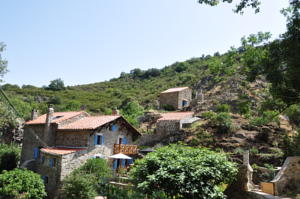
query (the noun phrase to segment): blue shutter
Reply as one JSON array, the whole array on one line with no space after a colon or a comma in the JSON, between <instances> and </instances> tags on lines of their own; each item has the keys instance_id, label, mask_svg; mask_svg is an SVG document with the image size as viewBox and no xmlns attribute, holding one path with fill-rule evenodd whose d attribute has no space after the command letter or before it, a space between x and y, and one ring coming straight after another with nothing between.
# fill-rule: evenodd
<instances>
[{"instance_id":1,"label":"blue shutter","mask_svg":"<svg viewBox=\"0 0 300 199\"><path fill-rule=\"evenodd\" d=\"M127 140L125 136L122 140L123 140L123 143L121 144L127 144Z\"/></svg>"},{"instance_id":2,"label":"blue shutter","mask_svg":"<svg viewBox=\"0 0 300 199\"><path fill-rule=\"evenodd\" d=\"M133 164L133 159L129 159L128 162L129 164Z\"/></svg>"},{"instance_id":3,"label":"blue shutter","mask_svg":"<svg viewBox=\"0 0 300 199\"><path fill-rule=\"evenodd\" d=\"M49 161L49 166L52 167L53 167L53 162L54 162L52 157Z\"/></svg>"},{"instance_id":4,"label":"blue shutter","mask_svg":"<svg viewBox=\"0 0 300 199\"><path fill-rule=\"evenodd\" d=\"M103 135L101 136L102 140L101 138L102 142L101 144L104 145L104 136Z\"/></svg>"},{"instance_id":5,"label":"blue shutter","mask_svg":"<svg viewBox=\"0 0 300 199\"><path fill-rule=\"evenodd\" d=\"M39 148L34 148L34 159L37 160L39 155Z\"/></svg>"},{"instance_id":6,"label":"blue shutter","mask_svg":"<svg viewBox=\"0 0 300 199\"><path fill-rule=\"evenodd\" d=\"M112 133L113 132L114 132L118 130L118 126L114 124L111 126Z\"/></svg>"},{"instance_id":7,"label":"blue shutter","mask_svg":"<svg viewBox=\"0 0 300 199\"><path fill-rule=\"evenodd\" d=\"M114 160L113 165L113 169L117 169L117 165L118 161L117 163L118 160Z\"/></svg>"},{"instance_id":8,"label":"blue shutter","mask_svg":"<svg viewBox=\"0 0 300 199\"><path fill-rule=\"evenodd\" d=\"M124 158L122 161L122 167L125 168L126 168L126 163L125 165L126 161Z\"/></svg>"},{"instance_id":9,"label":"blue shutter","mask_svg":"<svg viewBox=\"0 0 300 199\"><path fill-rule=\"evenodd\" d=\"M94 145L97 145L97 135L95 133L94 138Z\"/></svg>"}]
</instances>

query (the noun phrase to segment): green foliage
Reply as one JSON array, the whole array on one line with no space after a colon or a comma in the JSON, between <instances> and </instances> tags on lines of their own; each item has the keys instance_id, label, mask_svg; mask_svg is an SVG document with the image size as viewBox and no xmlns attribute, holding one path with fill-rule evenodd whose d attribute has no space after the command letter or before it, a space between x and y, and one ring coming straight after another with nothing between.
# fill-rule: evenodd
<instances>
[{"instance_id":1,"label":"green foliage","mask_svg":"<svg viewBox=\"0 0 300 199\"><path fill-rule=\"evenodd\" d=\"M49 90L56 91L65 90L64 82L61 78L57 78L59 79L52 80L48 86L47 89Z\"/></svg>"},{"instance_id":2,"label":"green foliage","mask_svg":"<svg viewBox=\"0 0 300 199\"><path fill-rule=\"evenodd\" d=\"M215 117L216 114L212 111L207 111L205 112L204 112L200 115L204 118L207 119L213 119L211 118Z\"/></svg>"},{"instance_id":3,"label":"green foliage","mask_svg":"<svg viewBox=\"0 0 300 199\"><path fill-rule=\"evenodd\" d=\"M162 107L163 110L170 111L174 111L177 109L173 108L175 107L169 104L163 104Z\"/></svg>"},{"instance_id":4,"label":"green foliage","mask_svg":"<svg viewBox=\"0 0 300 199\"><path fill-rule=\"evenodd\" d=\"M230 112L231 108L230 105L226 104L218 104L216 107L216 112L220 112L218 113L223 112L228 112L226 113Z\"/></svg>"},{"instance_id":5,"label":"green foliage","mask_svg":"<svg viewBox=\"0 0 300 199\"><path fill-rule=\"evenodd\" d=\"M300 156L300 132L298 129L298 133L295 133L297 134L291 137L286 137L285 140L285 148L284 146L285 151L284 152L286 157L289 156Z\"/></svg>"},{"instance_id":6,"label":"green foliage","mask_svg":"<svg viewBox=\"0 0 300 199\"><path fill-rule=\"evenodd\" d=\"M138 102L132 101L130 102L129 102L121 109L121 113L129 122L135 126L139 125L138 124L138 118L143 115L144 111L144 108L141 106L140 106Z\"/></svg>"},{"instance_id":7,"label":"green foliage","mask_svg":"<svg viewBox=\"0 0 300 199\"><path fill-rule=\"evenodd\" d=\"M7 61L1 58L3 57L1 55L2 53L5 49L6 45L2 42L0 42L0 77L4 77L2 76L7 73ZM2 79L0 79L0 82L2 82Z\"/></svg>"},{"instance_id":8,"label":"green foliage","mask_svg":"<svg viewBox=\"0 0 300 199\"><path fill-rule=\"evenodd\" d=\"M80 198L85 199L89 199L93 198L97 195L97 191L99 187L99 184L105 182L107 178L111 177L111 171L106 160L104 159L97 158L93 159L90 159L83 165L79 168L75 170L63 181L63 185L60 191L61 198L75 199Z\"/></svg>"},{"instance_id":9,"label":"green foliage","mask_svg":"<svg viewBox=\"0 0 300 199\"><path fill-rule=\"evenodd\" d=\"M11 170L15 169L18 165L20 158L20 153L21 151L19 146L13 144L9 145L4 144L0 144L0 172L1 174L3 170Z\"/></svg>"},{"instance_id":10,"label":"green foliage","mask_svg":"<svg viewBox=\"0 0 300 199\"><path fill-rule=\"evenodd\" d=\"M295 124L298 125L300 124L300 105L295 105L297 104L290 106L285 112L287 116L288 116L290 121Z\"/></svg>"},{"instance_id":11,"label":"green foliage","mask_svg":"<svg viewBox=\"0 0 300 199\"><path fill-rule=\"evenodd\" d=\"M216 187L220 186L223 183L230 183L234 178L237 171L234 163L228 161L225 155L211 151L207 149L193 148L180 145L170 145L158 149L154 152L150 153L144 158L135 162L135 166L131 171L131 175L138 189L145 193L153 194L153 192L162 191L166 193L169 197L184 198L207 198L211 199L216 198L225 198L224 194Z\"/></svg>"},{"instance_id":12,"label":"green foliage","mask_svg":"<svg viewBox=\"0 0 300 199\"><path fill-rule=\"evenodd\" d=\"M43 199L46 195L45 188L42 180L40 176L32 171L19 169L15 169L10 171L5 171L1 174L0 175L0 194L3 199L19 198L26 199Z\"/></svg>"},{"instance_id":13,"label":"green foliage","mask_svg":"<svg viewBox=\"0 0 300 199\"><path fill-rule=\"evenodd\" d=\"M84 199L91 199L97 196L96 188L97 182L94 176L92 175L71 175L63 181L63 185L61 191L61 196L62 198L75 199L79 199L77 198Z\"/></svg>"},{"instance_id":14,"label":"green foliage","mask_svg":"<svg viewBox=\"0 0 300 199\"><path fill-rule=\"evenodd\" d=\"M279 124L279 116L278 118L279 112L277 111L267 111L263 112L262 116L258 117L255 117L250 120L250 124L256 126L266 125L267 124L271 122L277 122L275 123Z\"/></svg>"}]
</instances>

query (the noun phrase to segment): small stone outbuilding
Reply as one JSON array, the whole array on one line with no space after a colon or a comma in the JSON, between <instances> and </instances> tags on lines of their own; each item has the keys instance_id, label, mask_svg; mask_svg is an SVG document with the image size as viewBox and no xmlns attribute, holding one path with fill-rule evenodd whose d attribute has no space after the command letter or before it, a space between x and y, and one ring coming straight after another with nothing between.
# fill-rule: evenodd
<instances>
[{"instance_id":1,"label":"small stone outbuilding","mask_svg":"<svg viewBox=\"0 0 300 199\"><path fill-rule=\"evenodd\" d=\"M160 103L160 108L163 109L170 109L181 110L189 106L192 99L192 90L188 87L180 87L178 88L171 88L160 93L159 101Z\"/></svg>"}]
</instances>

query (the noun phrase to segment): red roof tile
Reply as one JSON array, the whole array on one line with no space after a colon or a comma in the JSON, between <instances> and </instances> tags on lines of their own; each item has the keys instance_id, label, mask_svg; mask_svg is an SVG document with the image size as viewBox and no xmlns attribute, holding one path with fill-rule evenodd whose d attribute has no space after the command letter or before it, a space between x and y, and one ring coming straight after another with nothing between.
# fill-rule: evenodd
<instances>
[{"instance_id":1,"label":"red roof tile","mask_svg":"<svg viewBox=\"0 0 300 199\"><path fill-rule=\"evenodd\" d=\"M53 114L53 118L54 118L51 123L55 123L57 124L63 121L79 115L82 113L85 113L82 111L80 112L54 112ZM37 124L44 124L46 121L46 115L48 114L46 114L39 116L37 119L29 121L25 123L26 125Z\"/></svg>"},{"instance_id":2,"label":"red roof tile","mask_svg":"<svg viewBox=\"0 0 300 199\"><path fill-rule=\"evenodd\" d=\"M190 88L188 87L180 87L176 88L171 88L160 93L166 93L177 92Z\"/></svg>"},{"instance_id":3,"label":"red roof tile","mask_svg":"<svg viewBox=\"0 0 300 199\"><path fill-rule=\"evenodd\" d=\"M122 116L116 115L106 115L102 116L95 116L85 117L73 122L69 124L64 125L59 127L58 130L93 130L105 124L117 119L121 117Z\"/></svg>"},{"instance_id":4,"label":"red roof tile","mask_svg":"<svg viewBox=\"0 0 300 199\"><path fill-rule=\"evenodd\" d=\"M42 152L56 155L64 155L73 153L79 151L87 149L85 148L68 148L56 147L54 148L42 148L41 150Z\"/></svg>"},{"instance_id":5,"label":"red roof tile","mask_svg":"<svg viewBox=\"0 0 300 199\"><path fill-rule=\"evenodd\" d=\"M162 116L159 120L158 118L158 121L167 120L180 120L186 118L192 117L194 114L194 112L170 112L168 113L161 113L161 117Z\"/></svg>"}]
</instances>

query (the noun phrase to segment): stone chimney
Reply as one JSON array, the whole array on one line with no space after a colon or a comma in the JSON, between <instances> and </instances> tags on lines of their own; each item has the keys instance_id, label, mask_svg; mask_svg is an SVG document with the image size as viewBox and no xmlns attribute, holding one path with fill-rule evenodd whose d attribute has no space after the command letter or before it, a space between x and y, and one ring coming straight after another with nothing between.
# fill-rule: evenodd
<instances>
[{"instance_id":1,"label":"stone chimney","mask_svg":"<svg viewBox=\"0 0 300 199\"><path fill-rule=\"evenodd\" d=\"M119 115L120 114L118 109L117 108L113 108L112 111L112 115Z\"/></svg>"},{"instance_id":2,"label":"stone chimney","mask_svg":"<svg viewBox=\"0 0 300 199\"><path fill-rule=\"evenodd\" d=\"M49 127L53 118L54 110L52 106L50 106L48 110L48 112L46 116L46 126L49 125Z\"/></svg>"},{"instance_id":3,"label":"stone chimney","mask_svg":"<svg viewBox=\"0 0 300 199\"><path fill-rule=\"evenodd\" d=\"M34 109L33 109L31 113L31 120L32 120L36 119L39 115L39 114L38 110Z\"/></svg>"}]
</instances>

